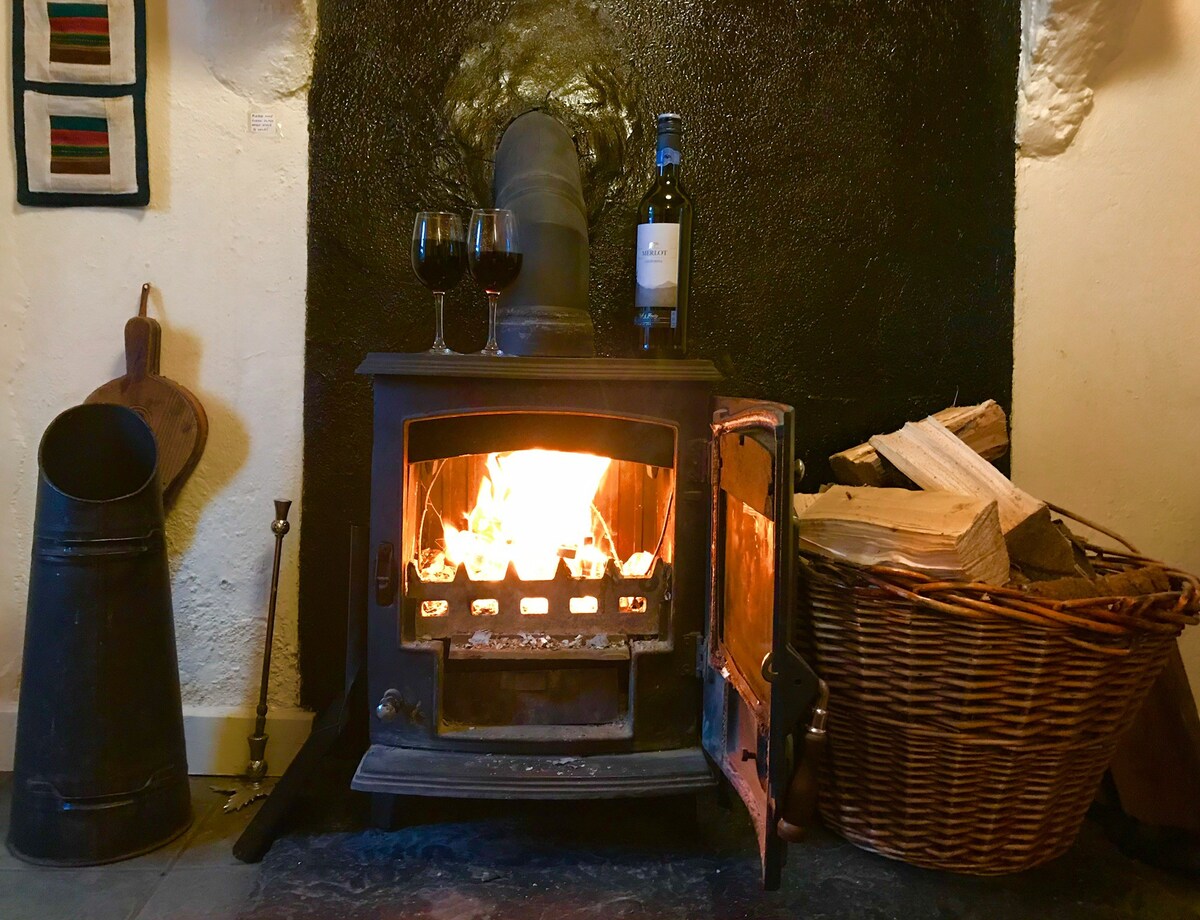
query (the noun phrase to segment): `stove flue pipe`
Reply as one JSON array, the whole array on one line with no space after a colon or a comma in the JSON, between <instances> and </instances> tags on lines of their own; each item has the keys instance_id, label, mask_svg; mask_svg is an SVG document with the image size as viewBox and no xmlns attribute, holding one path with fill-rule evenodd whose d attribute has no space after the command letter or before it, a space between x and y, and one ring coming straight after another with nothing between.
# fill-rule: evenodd
<instances>
[{"instance_id":1,"label":"stove flue pipe","mask_svg":"<svg viewBox=\"0 0 1200 920\"><path fill-rule=\"evenodd\" d=\"M500 297L497 336L502 351L527 356L594 356L594 331L588 308L589 251L587 222L577 150L565 126L540 110L531 110L515 118L506 129L495 155L494 194L496 206L516 212L524 257L519 279Z\"/></svg>"}]
</instances>

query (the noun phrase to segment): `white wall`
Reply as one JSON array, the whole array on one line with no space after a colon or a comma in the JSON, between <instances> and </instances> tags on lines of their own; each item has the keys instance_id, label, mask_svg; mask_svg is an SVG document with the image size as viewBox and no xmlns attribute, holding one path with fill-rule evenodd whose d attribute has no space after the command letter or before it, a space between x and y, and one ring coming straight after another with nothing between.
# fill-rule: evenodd
<instances>
[{"instance_id":1,"label":"white wall","mask_svg":"<svg viewBox=\"0 0 1200 920\"><path fill-rule=\"evenodd\" d=\"M1046 160L1018 158L1016 236L1017 257L1013 435L1013 478L1028 491L1111 525L1147 553L1200 573L1200 4L1190 0L1143 0L1119 54L1094 81L1094 107L1069 148ZM1200 689L1200 627L1187 633L1181 643L1193 688Z\"/></svg>"},{"instance_id":2,"label":"white wall","mask_svg":"<svg viewBox=\"0 0 1200 920\"><path fill-rule=\"evenodd\" d=\"M253 698L269 571L271 498L300 496L307 150L303 76L307 49L296 44L298 16L307 15L305 0L170 0L150 0L149 107L153 196L149 210L25 209L15 205L10 96L0 92L0 367L4 390L0 424L0 491L6 512L0 534L0 769L4 769L18 685L38 439L49 419L122 370L122 328L144 279L157 286L151 310L164 324L163 372L190 387L204 402L212 424L208 449L170 519L178 648L190 740L205 716L249 705ZM1150 553L1200 572L1200 268L1200 5L1189 0L1144 0L1122 51L1096 82L1095 106L1068 150L1052 158L1018 161L1013 466L1016 481L1037 494L1114 525ZM297 702L295 529L285 552L272 698L284 717ZM273 112L282 126L278 137L250 136L245 127L251 106ZM203 756L206 767L241 762L240 734L225 723L230 749ZM1193 686L1200 687L1199 628L1183 641ZM9 72L9 41L1 41L0 69Z\"/></svg>"},{"instance_id":3,"label":"white wall","mask_svg":"<svg viewBox=\"0 0 1200 920\"><path fill-rule=\"evenodd\" d=\"M272 498L300 499L306 251L307 151L306 81L310 26L303 0L153 0L149 3L148 114L152 200L149 209L33 209L16 206L10 92L0 92L0 373L4 388L0 425L0 489L5 511L0 529L0 711L0 762L18 690L38 440L51 418L123 370L122 327L136 309L139 286L148 279L155 287L150 313L163 323L162 372L192 389L206 407L211 426L207 450L168 520L178 652L190 739L206 715L227 716L255 700L270 570ZM299 507L285 550L271 696L282 717L294 717L298 695L296 613ZM235 731L231 750L222 755L193 751L193 770L245 762L245 745ZM246 128L253 95L257 109L274 113L282 129L276 136L250 135ZM10 72L9 41L4 39L0 71Z\"/></svg>"}]
</instances>

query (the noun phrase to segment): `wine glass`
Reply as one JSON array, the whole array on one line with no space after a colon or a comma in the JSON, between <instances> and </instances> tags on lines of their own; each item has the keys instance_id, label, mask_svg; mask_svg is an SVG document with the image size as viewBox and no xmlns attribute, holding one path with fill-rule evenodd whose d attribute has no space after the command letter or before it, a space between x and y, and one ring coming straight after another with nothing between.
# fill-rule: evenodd
<instances>
[{"instance_id":1,"label":"wine glass","mask_svg":"<svg viewBox=\"0 0 1200 920\"><path fill-rule=\"evenodd\" d=\"M461 279L465 266L465 241L462 222L458 214L438 211L422 211L417 213L414 224L411 254L412 266L419 280L433 292L435 309L435 341L429 350L430 354L448 355L455 354L444 342L444 294Z\"/></svg>"},{"instance_id":2,"label":"wine glass","mask_svg":"<svg viewBox=\"0 0 1200 920\"><path fill-rule=\"evenodd\" d=\"M521 250L515 212L503 209L477 209L472 211L469 229L467 250L469 269L473 278L487 293L489 305L489 334L487 344L479 354L493 356L504 356L496 341L496 320L498 295L513 282L519 273L523 257Z\"/></svg>"}]
</instances>

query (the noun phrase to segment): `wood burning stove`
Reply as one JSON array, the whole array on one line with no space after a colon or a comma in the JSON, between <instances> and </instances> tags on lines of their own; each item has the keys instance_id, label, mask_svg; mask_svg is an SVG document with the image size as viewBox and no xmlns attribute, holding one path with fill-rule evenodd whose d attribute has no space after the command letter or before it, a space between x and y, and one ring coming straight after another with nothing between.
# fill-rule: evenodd
<instances>
[{"instance_id":1,"label":"wood burning stove","mask_svg":"<svg viewBox=\"0 0 1200 920\"><path fill-rule=\"evenodd\" d=\"M767 884L777 881L784 848L779 828L818 684L793 643L793 433L790 407L712 396L719 375L709 362L371 354L358 370L375 378L371 537L374 562L368 657L372 741L352 784L371 794L382 818L391 813L397 795L560 798L682 794L710 787L722 773L747 804L758 831Z\"/></svg>"}]
</instances>

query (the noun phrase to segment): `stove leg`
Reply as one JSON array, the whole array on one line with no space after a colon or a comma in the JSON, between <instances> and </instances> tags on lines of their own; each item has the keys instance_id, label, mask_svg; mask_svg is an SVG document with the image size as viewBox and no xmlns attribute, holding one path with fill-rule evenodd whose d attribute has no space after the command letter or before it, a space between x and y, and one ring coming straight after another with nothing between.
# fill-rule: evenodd
<instances>
[{"instance_id":1,"label":"stove leg","mask_svg":"<svg viewBox=\"0 0 1200 920\"><path fill-rule=\"evenodd\" d=\"M698 826L698 796L693 792L665 797L661 800L663 813L666 818L677 828L684 831L695 830Z\"/></svg>"},{"instance_id":2,"label":"stove leg","mask_svg":"<svg viewBox=\"0 0 1200 920\"><path fill-rule=\"evenodd\" d=\"M718 779L715 789L715 794L717 805L727 811L732 809L733 805L733 792L732 787L727 778L722 775Z\"/></svg>"},{"instance_id":3,"label":"stove leg","mask_svg":"<svg viewBox=\"0 0 1200 920\"><path fill-rule=\"evenodd\" d=\"M371 793L371 822L373 827L385 830L394 830L398 825L398 811L399 797L395 795L382 793Z\"/></svg>"}]
</instances>

